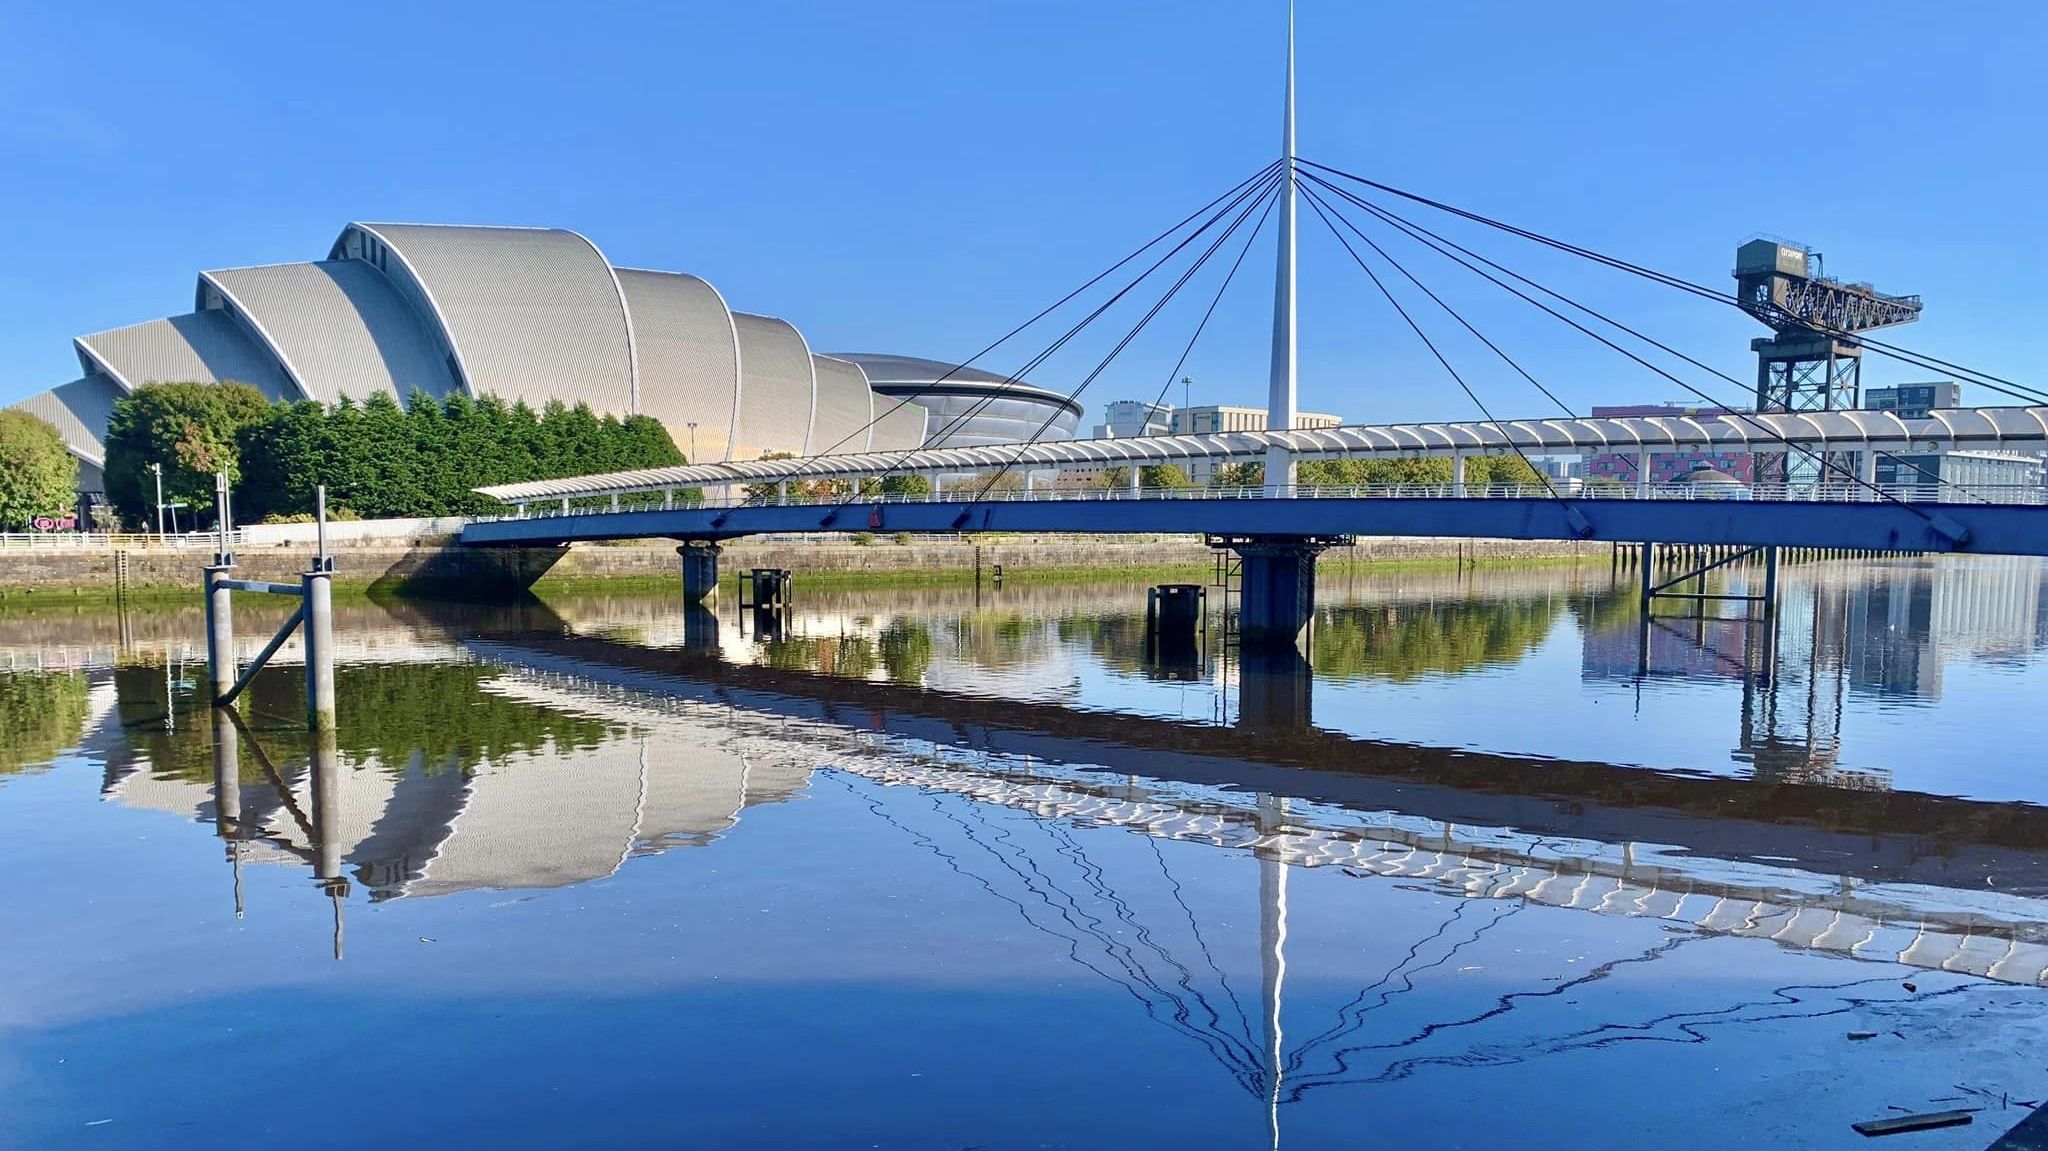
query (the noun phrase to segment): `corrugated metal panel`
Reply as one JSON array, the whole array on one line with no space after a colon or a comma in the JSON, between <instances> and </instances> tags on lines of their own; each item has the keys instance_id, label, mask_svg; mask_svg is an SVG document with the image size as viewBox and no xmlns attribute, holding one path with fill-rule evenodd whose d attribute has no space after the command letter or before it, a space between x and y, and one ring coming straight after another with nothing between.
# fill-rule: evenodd
<instances>
[{"instance_id":1,"label":"corrugated metal panel","mask_svg":"<svg viewBox=\"0 0 2048 1151\"><path fill-rule=\"evenodd\" d=\"M55 428L73 453L95 465L104 463L104 436L114 403L123 394L117 386L102 376L88 375L46 392L30 396L11 406L44 420Z\"/></svg>"},{"instance_id":2,"label":"corrugated metal panel","mask_svg":"<svg viewBox=\"0 0 2048 1151\"><path fill-rule=\"evenodd\" d=\"M441 401L457 386L445 358L417 315L372 266L358 261L329 261L214 271L202 274L202 298L210 282L228 308L239 311L311 398L331 403L345 396L360 400L382 391L404 401L417 389Z\"/></svg>"},{"instance_id":3,"label":"corrugated metal panel","mask_svg":"<svg viewBox=\"0 0 2048 1151\"><path fill-rule=\"evenodd\" d=\"M635 373L627 308L610 266L588 240L564 230L404 224L361 224L351 226L389 246L379 265L387 276L412 278L434 312L472 392L525 401L537 408L550 401L583 402L599 413L630 414L634 409Z\"/></svg>"},{"instance_id":4,"label":"corrugated metal panel","mask_svg":"<svg viewBox=\"0 0 2048 1151\"><path fill-rule=\"evenodd\" d=\"M914 403L900 403L889 396L877 395L875 403L878 415L870 449L877 452L890 452L914 450L923 447L926 431L927 411Z\"/></svg>"},{"instance_id":5,"label":"corrugated metal panel","mask_svg":"<svg viewBox=\"0 0 2048 1151\"><path fill-rule=\"evenodd\" d=\"M302 397L270 352L253 341L236 322L222 312L212 311L170 317L81 337L77 341L89 371L98 364L129 390L150 382L241 382L255 387L273 401Z\"/></svg>"},{"instance_id":6,"label":"corrugated metal panel","mask_svg":"<svg viewBox=\"0 0 2048 1151\"><path fill-rule=\"evenodd\" d=\"M741 391L738 340L732 315L716 290L702 279L684 274L620 268L616 273L632 314L639 371L641 411L661 421L692 463L725 461L739 413Z\"/></svg>"},{"instance_id":7,"label":"corrugated metal panel","mask_svg":"<svg viewBox=\"0 0 2048 1151\"><path fill-rule=\"evenodd\" d=\"M733 316L740 343L741 386L740 417L729 458L738 461L758 459L764 452L792 452L802 456L808 451L807 439L815 406L816 387L811 355L801 335L787 321L734 311Z\"/></svg>"},{"instance_id":8,"label":"corrugated metal panel","mask_svg":"<svg viewBox=\"0 0 2048 1151\"><path fill-rule=\"evenodd\" d=\"M868 451L874 411L874 397L860 368L848 361L813 355L817 388L817 401L809 441L811 454L818 455Z\"/></svg>"}]
</instances>

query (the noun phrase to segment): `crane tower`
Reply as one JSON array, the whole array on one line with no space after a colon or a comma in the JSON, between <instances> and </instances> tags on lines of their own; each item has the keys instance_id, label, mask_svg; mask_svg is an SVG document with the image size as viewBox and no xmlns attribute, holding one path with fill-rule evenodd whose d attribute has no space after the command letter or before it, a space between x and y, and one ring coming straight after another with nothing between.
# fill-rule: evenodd
<instances>
[{"instance_id":1,"label":"crane tower","mask_svg":"<svg viewBox=\"0 0 2048 1151\"><path fill-rule=\"evenodd\" d=\"M1860 401L1861 332L1917 321L1922 305L1920 297L1881 294L1868 283L1847 283L1823 275L1821 254L1806 247L1763 237L1738 246L1736 257L1737 303L1744 311L1773 329L1775 335L1751 341L1758 358L1756 405L1757 412L1794 412L1855 408ZM1786 452L1758 456L1758 480L1807 483L1819 478L1820 462L1810 457L1792 459Z\"/></svg>"}]
</instances>

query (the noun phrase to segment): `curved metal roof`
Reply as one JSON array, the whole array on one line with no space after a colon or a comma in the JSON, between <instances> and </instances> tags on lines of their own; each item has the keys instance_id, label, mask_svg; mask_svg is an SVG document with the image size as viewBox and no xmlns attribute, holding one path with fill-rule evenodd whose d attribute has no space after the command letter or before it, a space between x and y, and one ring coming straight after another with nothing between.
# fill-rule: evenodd
<instances>
[{"instance_id":1,"label":"curved metal roof","mask_svg":"<svg viewBox=\"0 0 2048 1151\"><path fill-rule=\"evenodd\" d=\"M677 273L635 269L616 270L633 319L640 384L640 411L662 422L693 462L727 460L739 417L741 390L739 339L732 315L716 288L698 277Z\"/></svg>"},{"instance_id":2,"label":"curved metal roof","mask_svg":"<svg viewBox=\"0 0 2048 1151\"><path fill-rule=\"evenodd\" d=\"M354 223L337 240L330 259L359 259L376 266L395 281L409 281L408 292L439 325L471 394L492 394L540 407L555 399L571 405L582 402L599 412L636 413L637 382L631 324L624 295L609 263L588 239L561 229Z\"/></svg>"},{"instance_id":3,"label":"curved metal roof","mask_svg":"<svg viewBox=\"0 0 2048 1151\"><path fill-rule=\"evenodd\" d=\"M104 465L105 452L103 438L114 404L123 394L119 387L101 374L89 374L50 390L27 397L10 407L33 415L54 427L73 454L96 467Z\"/></svg>"},{"instance_id":4,"label":"curved metal roof","mask_svg":"<svg viewBox=\"0 0 2048 1151\"><path fill-rule=\"evenodd\" d=\"M925 442L929 416L927 410L917 404L877 393L876 402L877 413L869 450L876 452L906 452L922 448Z\"/></svg>"},{"instance_id":5,"label":"curved metal roof","mask_svg":"<svg viewBox=\"0 0 2048 1151\"><path fill-rule=\"evenodd\" d=\"M874 417L875 397L860 367L850 362L835 358L812 355L817 388L816 410L809 436L810 451L815 454L864 452L869 450Z\"/></svg>"},{"instance_id":6,"label":"curved metal roof","mask_svg":"<svg viewBox=\"0 0 2048 1151\"><path fill-rule=\"evenodd\" d=\"M738 481L753 482L800 478L848 478L900 472L963 471L1013 466L1050 467L1263 459L1270 448L1281 447L1300 458L1407 458L1519 450L1525 453L1672 451L1745 452L1783 450L1787 443L1827 450L1937 451L1959 449L2048 450L2048 406L1938 410L1926 419L1905 420L1890 412L1866 411L1537 420L1348 426L1323 429L1058 441L752 462L627 472L487 487L477 490L505 502L594 495Z\"/></svg>"},{"instance_id":7,"label":"curved metal roof","mask_svg":"<svg viewBox=\"0 0 2048 1151\"><path fill-rule=\"evenodd\" d=\"M985 370L917 357L870 353L834 353L833 357L859 364L877 394L900 396L916 393L971 395L979 399L999 390L1005 397L1068 408L1078 418L1085 411L1080 403L1069 396Z\"/></svg>"},{"instance_id":8,"label":"curved metal roof","mask_svg":"<svg viewBox=\"0 0 2048 1151\"><path fill-rule=\"evenodd\" d=\"M739 339L741 376L740 418L729 459L752 460L767 452L790 452L801 456L809 450L809 435L816 408L817 387L811 354L801 334L786 320L734 311L733 316Z\"/></svg>"},{"instance_id":9,"label":"curved metal roof","mask_svg":"<svg viewBox=\"0 0 2048 1151\"><path fill-rule=\"evenodd\" d=\"M219 270L200 273L198 308L237 312L307 396L328 404L345 397L360 400L381 392L405 402L416 389L440 401L457 387L448 363L422 321L373 267L360 261L326 261Z\"/></svg>"},{"instance_id":10,"label":"curved metal roof","mask_svg":"<svg viewBox=\"0 0 2048 1151\"><path fill-rule=\"evenodd\" d=\"M127 392L149 382L241 382L255 387L272 401L304 399L304 395L273 356L223 311L208 311L169 317L80 337L74 341L87 374L104 374Z\"/></svg>"}]
</instances>

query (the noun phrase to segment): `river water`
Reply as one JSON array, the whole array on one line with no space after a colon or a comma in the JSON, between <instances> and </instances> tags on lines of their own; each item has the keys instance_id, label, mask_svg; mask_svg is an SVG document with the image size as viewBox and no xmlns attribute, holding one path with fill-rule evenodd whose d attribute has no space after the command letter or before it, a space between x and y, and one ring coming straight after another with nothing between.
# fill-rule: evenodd
<instances>
[{"instance_id":1,"label":"river water","mask_svg":"<svg viewBox=\"0 0 2048 1151\"><path fill-rule=\"evenodd\" d=\"M0 1001L0 1147L455 1146L1348 1147L1413 1137L1438 1148L1843 1147L1855 1120L1965 1108L1974 1124L1900 1137L1910 1147L1983 1148L2048 1093L2048 597L2034 561L1899 561L1791 566L1775 621L1639 616L1629 575L1595 567L1328 576L1309 658L1244 661L1219 626L1194 643L1147 644L1143 588L1115 584L797 593L787 618L689 617L670 599L571 599L499 609L342 605L339 736L327 747L303 735L294 646L231 716L207 708L193 612L0 616ZM241 612L245 656L266 639L276 611ZM1712 589L1744 593L1757 573L1734 571Z\"/></svg>"}]
</instances>

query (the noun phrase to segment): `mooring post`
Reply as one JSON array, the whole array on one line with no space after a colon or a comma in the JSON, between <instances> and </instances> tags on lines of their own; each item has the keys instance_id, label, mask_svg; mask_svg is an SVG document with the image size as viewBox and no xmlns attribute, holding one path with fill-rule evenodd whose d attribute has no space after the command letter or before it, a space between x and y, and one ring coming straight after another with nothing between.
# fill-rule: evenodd
<instances>
[{"instance_id":1,"label":"mooring post","mask_svg":"<svg viewBox=\"0 0 2048 1151\"><path fill-rule=\"evenodd\" d=\"M1641 546L1640 574L1641 580L1641 607L1646 619L1649 614L1652 595L1652 584L1654 564L1653 544L1646 541Z\"/></svg>"},{"instance_id":2,"label":"mooring post","mask_svg":"<svg viewBox=\"0 0 2048 1151\"><path fill-rule=\"evenodd\" d=\"M204 586L206 598L206 621L209 674L215 699L230 693L237 678L233 642L232 591L222 583L235 566L232 552L230 513L227 502L227 480L224 472L216 474L216 503L218 542L213 563L204 569Z\"/></svg>"},{"instance_id":3,"label":"mooring post","mask_svg":"<svg viewBox=\"0 0 2048 1151\"><path fill-rule=\"evenodd\" d=\"M316 525L317 553L310 570L302 575L302 597L304 616L308 727L315 732L331 731L334 727L336 715L334 653L331 589L333 562L327 552L325 490L323 485L316 488Z\"/></svg>"},{"instance_id":4,"label":"mooring post","mask_svg":"<svg viewBox=\"0 0 2048 1151\"><path fill-rule=\"evenodd\" d=\"M1778 602L1778 572L1779 548L1775 545L1765 548L1765 573L1764 610L1765 618L1769 619L1775 616Z\"/></svg>"}]
</instances>

